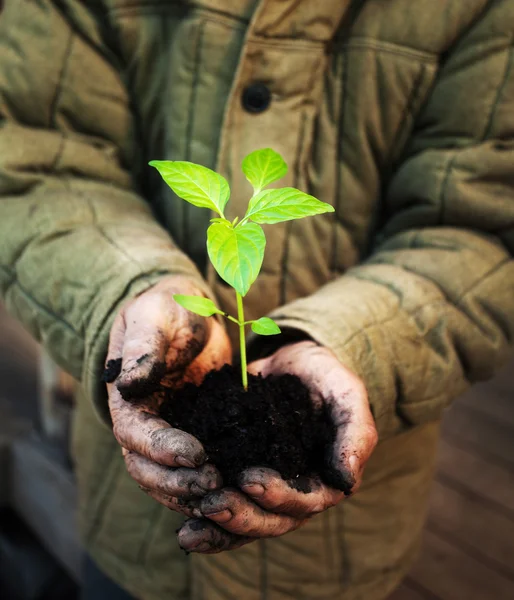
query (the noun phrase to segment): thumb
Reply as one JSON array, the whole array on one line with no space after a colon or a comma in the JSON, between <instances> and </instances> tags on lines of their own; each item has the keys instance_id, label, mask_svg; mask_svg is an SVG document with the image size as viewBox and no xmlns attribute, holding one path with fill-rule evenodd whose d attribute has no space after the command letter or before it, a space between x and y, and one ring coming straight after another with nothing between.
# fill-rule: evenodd
<instances>
[{"instance_id":1,"label":"thumb","mask_svg":"<svg viewBox=\"0 0 514 600\"><path fill-rule=\"evenodd\" d=\"M356 381L348 388L348 375L345 373L346 387L332 388L335 389L344 390L327 402L327 407L330 411L336 428L336 432L334 444L327 458L326 475L327 481L334 487L341 490L347 495L355 493L360 485L364 466L372 453L378 441L378 436L370 408L366 391L361 381L355 376Z\"/></svg>"},{"instance_id":2,"label":"thumb","mask_svg":"<svg viewBox=\"0 0 514 600\"><path fill-rule=\"evenodd\" d=\"M117 380L116 385L125 400L139 398L149 394L157 386L164 375L166 370L165 360L167 348L167 334L173 326L169 303L162 302L161 295L147 292L136 299L126 307L124 314L125 330L121 357L122 361L120 374Z\"/></svg>"},{"instance_id":3,"label":"thumb","mask_svg":"<svg viewBox=\"0 0 514 600\"><path fill-rule=\"evenodd\" d=\"M247 369L250 374L256 375L261 374L264 378L269 374L269 366L270 358L263 358L254 361L248 365L248 369Z\"/></svg>"},{"instance_id":4,"label":"thumb","mask_svg":"<svg viewBox=\"0 0 514 600\"><path fill-rule=\"evenodd\" d=\"M218 370L226 364L230 364L232 360L232 349L230 341L223 325L215 318L211 317L206 320L210 326L208 340L203 350L192 362L185 373L184 380L192 382L196 385L200 385L206 374L213 370Z\"/></svg>"},{"instance_id":5,"label":"thumb","mask_svg":"<svg viewBox=\"0 0 514 600\"><path fill-rule=\"evenodd\" d=\"M182 377L187 367L204 348L208 335L210 325L206 320L183 309L172 298L172 290L152 289L139 297L126 307L124 318L126 327L123 346L121 372L116 384L125 400L147 397L154 392L165 377L169 384Z\"/></svg>"}]
</instances>

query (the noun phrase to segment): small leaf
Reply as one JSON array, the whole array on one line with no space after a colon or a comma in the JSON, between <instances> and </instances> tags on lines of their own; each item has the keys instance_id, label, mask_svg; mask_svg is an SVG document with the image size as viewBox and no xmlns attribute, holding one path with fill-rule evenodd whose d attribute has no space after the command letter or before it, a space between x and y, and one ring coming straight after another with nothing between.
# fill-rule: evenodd
<instances>
[{"instance_id":1,"label":"small leaf","mask_svg":"<svg viewBox=\"0 0 514 600\"><path fill-rule=\"evenodd\" d=\"M243 160L242 169L246 177L253 187L256 194L269 184L283 177L287 172L288 168L283 158L276 152L270 148L266 148L251 153Z\"/></svg>"},{"instance_id":2,"label":"small leaf","mask_svg":"<svg viewBox=\"0 0 514 600\"><path fill-rule=\"evenodd\" d=\"M315 215L330 212L334 212L334 208L330 205L319 200L312 196L294 188L287 187L285 188L266 190L253 197L250 201L245 218L261 224L271 224Z\"/></svg>"},{"instance_id":3,"label":"small leaf","mask_svg":"<svg viewBox=\"0 0 514 600\"><path fill-rule=\"evenodd\" d=\"M236 228L220 223L215 223L209 226L207 233L207 248L209 257L214 267L222 279L235 289L240 295L245 296L252 284L258 276L263 260L266 241L264 233L261 227L254 223L241 224Z\"/></svg>"},{"instance_id":4,"label":"small leaf","mask_svg":"<svg viewBox=\"0 0 514 600\"><path fill-rule=\"evenodd\" d=\"M280 334L281 331L277 324L271 319L267 317L263 317L251 323L251 328L253 332L262 335L273 335Z\"/></svg>"},{"instance_id":5,"label":"small leaf","mask_svg":"<svg viewBox=\"0 0 514 600\"><path fill-rule=\"evenodd\" d=\"M190 311L204 317L208 317L216 314L220 314L224 315L225 313L217 308L213 301L205 297L175 294L173 297L178 304Z\"/></svg>"},{"instance_id":6,"label":"small leaf","mask_svg":"<svg viewBox=\"0 0 514 600\"><path fill-rule=\"evenodd\" d=\"M226 219L221 217L217 217L210 219L210 222L213 223L229 223L231 222Z\"/></svg>"},{"instance_id":7,"label":"small leaf","mask_svg":"<svg viewBox=\"0 0 514 600\"><path fill-rule=\"evenodd\" d=\"M223 212L230 195L230 190L227 182L222 176L203 166L185 161L155 161L148 163L157 169L166 183L170 186L177 196L198 207L207 208L216 212L223 218Z\"/></svg>"}]
</instances>

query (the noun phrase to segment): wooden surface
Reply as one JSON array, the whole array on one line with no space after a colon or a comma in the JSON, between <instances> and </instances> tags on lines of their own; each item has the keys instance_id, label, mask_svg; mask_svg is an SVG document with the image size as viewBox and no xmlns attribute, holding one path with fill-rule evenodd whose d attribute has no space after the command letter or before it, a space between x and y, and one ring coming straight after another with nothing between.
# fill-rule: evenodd
<instances>
[{"instance_id":1,"label":"wooden surface","mask_svg":"<svg viewBox=\"0 0 514 600\"><path fill-rule=\"evenodd\" d=\"M438 470L432 491L429 514L421 553L413 569L400 588L391 596L389 600L514 600L514 361L509 364L492 382L476 386L462 397L455 401L445 417L439 452Z\"/></svg>"}]
</instances>

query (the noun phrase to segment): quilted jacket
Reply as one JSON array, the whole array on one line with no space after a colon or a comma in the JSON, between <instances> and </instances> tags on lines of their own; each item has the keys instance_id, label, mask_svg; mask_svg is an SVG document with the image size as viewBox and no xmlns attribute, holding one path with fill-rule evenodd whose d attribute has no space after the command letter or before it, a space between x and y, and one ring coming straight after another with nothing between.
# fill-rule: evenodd
<instances>
[{"instance_id":1,"label":"quilted jacket","mask_svg":"<svg viewBox=\"0 0 514 600\"><path fill-rule=\"evenodd\" d=\"M108 428L93 415L91 407L108 424L105 389L100 380L111 322L121 304L170 273L187 275L232 312L233 294L206 263L205 234L210 214L178 200L146 163L152 159L190 160L220 171L230 181L233 197L227 217L244 212L250 189L239 167L244 156L256 148L271 147L282 154L291 168L280 184L298 187L335 206L335 213L270 226L262 274L246 298L248 318L269 314L285 329L297 330L327 346L365 381L382 443L377 450L378 463L388 443L409 438L440 419L446 405L474 381L489 378L506 357L514 335L514 2L508 0L319 0L6 0L0 15L0 292L10 311L44 344L57 363L80 381L83 391L76 418L76 460L83 501L80 517L85 538L113 576L144 598L189 597L190 590L177 574L171 584L164 557L174 543L169 518L125 481L119 454ZM152 576L140 570L146 552L160 544L162 566L155 557ZM433 443L411 472L429 474ZM406 560L406 541L388 570L399 574ZM277 584L273 598L304 597ZM321 585L306 598L339 597ZM424 503L413 501L401 511L420 516ZM130 534L123 524L124 511L135 517ZM387 560L383 551L370 582ZM105 515L106 505L112 507L112 522ZM250 586L241 598L253 598Z\"/></svg>"}]
</instances>

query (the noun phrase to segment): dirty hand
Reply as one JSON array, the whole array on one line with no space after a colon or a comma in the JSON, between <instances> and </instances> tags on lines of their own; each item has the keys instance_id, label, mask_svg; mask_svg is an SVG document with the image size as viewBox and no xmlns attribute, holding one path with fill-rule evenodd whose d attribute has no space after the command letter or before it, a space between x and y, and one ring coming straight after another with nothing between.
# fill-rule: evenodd
<instances>
[{"instance_id":1,"label":"dirty hand","mask_svg":"<svg viewBox=\"0 0 514 600\"><path fill-rule=\"evenodd\" d=\"M206 553L212 553L233 549L259 538L276 537L296 529L314 515L331 507L357 490L360 484L364 466L377 442L377 434L364 385L356 375L341 364L331 351L312 342L300 342L283 347L269 357L252 363L249 370L263 375L291 373L297 375L310 390L313 403L327 403L336 426L336 437L325 475L339 490L328 486L317 479L309 480L302 486L306 493L291 486L276 472L266 468L251 468L241 474L239 485L242 491L226 488L215 491L205 496L199 506L204 519L187 520L179 532L179 543L185 550Z\"/></svg>"},{"instance_id":2,"label":"dirty hand","mask_svg":"<svg viewBox=\"0 0 514 600\"><path fill-rule=\"evenodd\" d=\"M105 379L108 383L109 406L113 424L113 432L122 449L128 471L144 491L165 506L189 516L198 514L199 498L221 486L221 477L213 465L204 464L206 457L203 447L196 438L172 427L157 416L159 406L163 398L162 385L171 388L187 380L199 384L210 370L219 368L231 360L231 346L223 328L215 318L205 319L185 310L173 300L173 294L202 295L189 280L181 277L169 276L122 307L111 329Z\"/></svg>"}]
</instances>

